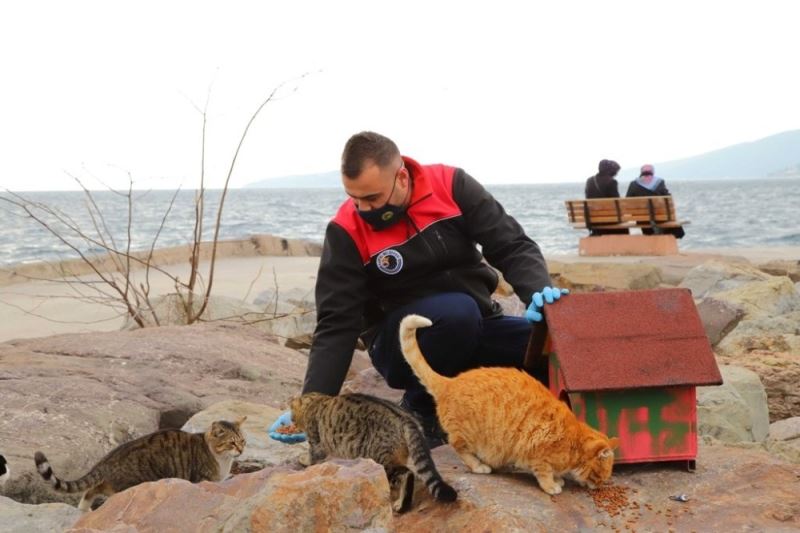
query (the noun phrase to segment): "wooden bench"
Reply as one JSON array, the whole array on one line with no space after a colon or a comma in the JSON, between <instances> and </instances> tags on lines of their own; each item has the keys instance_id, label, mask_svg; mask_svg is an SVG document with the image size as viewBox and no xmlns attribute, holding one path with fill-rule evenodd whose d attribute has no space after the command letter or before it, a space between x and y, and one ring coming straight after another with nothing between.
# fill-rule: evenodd
<instances>
[{"instance_id":1,"label":"wooden bench","mask_svg":"<svg viewBox=\"0 0 800 533\"><path fill-rule=\"evenodd\" d=\"M650 197L610 198L569 200L565 202L569 222L574 229L585 229L589 230L641 228L651 235L600 235L581 239L579 250L580 255L666 255L677 254L677 243L674 236L664 231L689 224L689 220L677 220L674 201L671 196L652 196Z\"/></svg>"}]
</instances>

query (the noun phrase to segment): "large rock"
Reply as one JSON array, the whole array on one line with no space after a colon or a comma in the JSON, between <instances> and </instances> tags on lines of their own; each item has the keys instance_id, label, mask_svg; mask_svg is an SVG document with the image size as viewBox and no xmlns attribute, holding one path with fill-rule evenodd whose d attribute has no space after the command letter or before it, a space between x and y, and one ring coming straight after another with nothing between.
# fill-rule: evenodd
<instances>
[{"instance_id":1,"label":"large rock","mask_svg":"<svg viewBox=\"0 0 800 533\"><path fill-rule=\"evenodd\" d=\"M358 393L367 394L383 398L398 403L402 397L404 391L399 389L391 389L383 378L373 366L362 370L349 379L343 384L342 393Z\"/></svg>"},{"instance_id":2,"label":"large rock","mask_svg":"<svg viewBox=\"0 0 800 533\"><path fill-rule=\"evenodd\" d=\"M715 293L715 298L726 301L738 306L744 310L746 320L760 317L771 317L785 314L800 311L800 295L795 288L794 284L786 277L772 277L766 280L750 282L732 289Z\"/></svg>"},{"instance_id":3,"label":"large rock","mask_svg":"<svg viewBox=\"0 0 800 533\"><path fill-rule=\"evenodd\" d=\"M610 290L631 290L650 289L659 287L663 282L659 268L653 265L622 263L560 263L552 260L548 265L551 278L557 286L580 292Z\"/></svg>"},{"instance_id":4,"label":"large rock","mask_svg":"<svg viewBox=\"0 0 800 533\"><path fill-rule=\"evenodd\" d=\"M712 346L721 341L728 333L734 329L744 315L744 311L738 307L727 302L715 299L711 297L706 297L697 306L697 310L703 324L706 333Z\"/></svg>"},{"instance_id":5,"label":"large rock","mask_svg":"<svg viewBox=\"0 0 800 533\"><path fill-rule=\"evenodd\" d=\"M388 531L392 521L389 487L383 468L371 461L362 459L355 461L332 461L310 467L303 471L292 471L286 468L267 469L249 474L243 474L221 483L203 482L196 484L174 479L142 484L112 497L96 511L86 514L67 532L80 533L88 531L122 531L129 533L156 531L177 531L176 525L180 524L180 531L204 532L219 531L245 532L360 531Z\"/></svg>"},{"instance_id":6,"label":"large rock","mask_svg":"<svg viewBox=\"0 0 800 533\"><path fill-rule=\"evenodd\" d=\"M188 303L187 294L171 293L151 298L150 306L141 308L140 315L145 327L177 325L186 325L190 319L187 313ZM245 322L262 316L262 310L239 299L223 296L211 295L200 318L206 322L214 321ZM193 316L200 312L203 305L204 296L200 294L194 294L191 307ZM140 328L128 315L122 329L126 330Z\"/></svg>"},{"instance_id":7,"label":"large rock","mask_svg":"<svg viewBox=\"0 0 800 533\"><path fill-rule=\"evenodd\" d=\"M800 353L800 312L797 311L777 316L767 316L742 319L715 347L717 352L726 355L735 356L755 351L790 352Z\"/></svg>"},{"instance_id":8,"label":"large rock","mask_svg":"<svg viewBox=\"0 0 800 533\"><path fill-rule=\"evenodd\" d=\"M766 443L767 450L773 455L787 460L800 465L800 416L795 416L774 422L769 427L769 437Z\"/></svg>"},{"instance_id":9,"label":"large rock","mask_svg":"<svg viewBox=\"0 0 800 533\"><path fill-rule=\"evenodd\" d=\"M717 353L746 360L746 354L751 352L800 353L800 294L788 277L771 277L766 280L748 282L736 288L716 293L713 298L743 311L744 315L732 330L721 339L716 346Z\"/></svg>"},{"instance_id":10,"label":"large rock","mask_svg":"<svg viewBox=\"0 0 800 533\"><path fill-rule=\"evenodd\" d=\"M764 385L767 394L770 418L772 422L787 418L800 416L800 363L800 351L791 353L787 352L779 353L760 350L755 350L748 353L739 353L729 356L718 356L718 363L729 365L736 365L747 368L757 374Z\"/></svg>"},{"instance_id":11,"label":"large rock","mask_svg":"<svg viewBox=\"0 0 800 533\"><path fill-rule=\"evenodd\" d=\"M766 263L761 264L757 267L766 273L777 276L787 276L794 282L800 282L800 260L773 260Z\"/></svg>"},{"instance_id":12,"label":"large rock","mask_svg":"<svg viewBox=\"0 0 800 533\"><path fill-rule=\"evenodd\" d=\"M204 322L217 322L235 325L245 325L254 327L276 338L284 345L290 344L294 347L306 346L316 327L316 312L281 299L277 300L274 305L263 305L249 304L239 299L223 296L211 296L200 318ZM150 307L143 309L141 316L146 327L173 325L186 325L189 319L186 312L187 307L185 295L173 293L153 298ZM203 300L202 295L195 295L192 302L193 315L200 312ZM140 327L128 316L121 329L127 330L136 329Z\"/></svg>"},{"instance_id":13,"label":"large rock","mask_svg":"<svg viewBox=\"0 0 800 533\"><path fill-rule=\"evenodd\" d=\"M316 312L312 311L297 311L284 315L272 315L266 314L259 317L253 317L246 323L278 339L281 344L294 349L303 348L310 348L317 321Z\"/></svg>"},{"instance_id":14,"label":"large rock","mask_svg":"<svg viewBox=\"0 0 800 533\"><path fill-rule=\"evenodd\" d=\"M313 289L304 289L296 287L284 290L272 288L261 291L253 300L253 305L258 306L262 312L269 314L283 314L300 311L311 311L315 310L315 294Z\"/></svg>"},{"instance_id":15,"label":"large rock","mask_svg":"<svg viewBox=\"0 0 800 533\"><path fill-rule=\"evenodd\" d=\"M731 448L699 442L696 473L690 474L670 464L617 465L611 488L594 494L568 483L564 493L552 498L542 492L530 474L495 473L490 475L472 475L449 446L437 447L432 454L440 472L460 493L456 504L438 504L419 483L412 512L391 516L388 485L381 469L370 461L333 461L301 471L293 461L281 459L257 442L264 437L262 429L279 410L241 401L225 401L212 406L189 421L184 429L200 429L208 420L249 416L244 426L249 448L255 444L258 450L247 450L245 459L267 453L272 464L287 464L237 476L224 482L191 484L178 479L143 484L112 497L97 510L82 517L69 533L170 531L177 523L185 531L304 531L322 527L327 531L487 531L622 530L625 526L643 531L682 530L730 530L793 531L800 527L800 504L795 497L800 489L800 467L750 447ZM771 429L777 442L769 449L774 455L786 457L786 449L796 430ZM680 493L689 494L688 503L671 502L669 496ZM723 370L723 375L732 383L730 372ZM292 450L297 446L279 445Z\"/></svg>"},{"instance_id":16,"label":"large rock","mask_svg":"<svg viewBox=\"0 0 800 533\"><path fill-rule=\"evenodd\" d=\"M757 374L745 368L734 366L721 366L720 371L723 377L723 386L697 387L697 400L698 434L708 435L724 442L763 442L769 433L769 416L766 393Z\"/></svg>"},{"instance_id":17,"label":"large rock","mask_svg":"<svg viewBox=\"0 0 800 533\"><path fill-rule=\"evenodd\" d=\"M68 478L82 475L107 452L121 443L164 427L180 427L193 414L219 401L236 399L261 402L274 408L283 408L286 399L300 390L307 360L304 355L278 345L275 339L251 327L215 325L151 328L122 332L62 335L45 338L14 341L0 344L0 412L0 440L4 454L11 464L14 477L6 484L5 494L17 500L26 502L61 501L75 502L78 498L53 492L34 471L33 452L39 449L45 453L58 474Z\"/></svg>"},{"instance_id":18,"label":"large rock","mask_svg":"<svg viewBox=\"0 0 800 533\"><path fill-rule=\"evenodd\" d=\"M62 531L71 526L82 514L77 508L61 503L53 503L37 505L22 504L6 497L0 496L0 530L4 533L51 533L57 531Z\"/></svg>"},{"instance_id":19,"label":"large rock","mask_svg":"<svg viewBox=\"0 0 800 533\"><path fill-rule=\"evenodd\" d=\"M691 289L694 299L701 299L709 295L713 295L719 292L727 291L755 281L765 281L773 277L746 263L737 263L715 260L711 260L693 268L686 274L679 287Z\"/></svg>"},{"instance_id":20,"label":"large rock","mask_svg":"<svg viewBox=\"0 0 800 533\"><path fill-rule=\"evenodd\" d=\"M800 463L800 416L789 418L775 422L770 425L770 434L766 444L767 448L771 453L794 463Z\"/></svg>"},{"instance_id":21,"label":"large rock","mask_svg":"<svg viewBox=\"0 0 800 533\"><path fill-rule=\"evenodd\" d=\"M438 505L423 492L418 492L422 501L416 511L394 517L397 531L447 532L452 531L603 531L607 530L666 531L735 531L740 530L791 531L800 526L800 502L795 498L800 486L800 466L788 464L759 450L736 449L723 446L707 446L700 444L696 472L692 474L667 464L617 465L611 481L615 491L604 496L578 488L569 482L561 494L552 498L541 491L532 476L525 474L502 474L478 475L470 473L448 445L434 450L437 467L459 492L457 505ZM686 492L690 499L687 503L673 502L668 496Z\"/></svg>"},{"instance_id":22,"label":"large rock","mask_svg":"<svg viewBox=\"0 0 800 533\"><path fill-rule=\"evenodd\" d=\"M796 531L800 526L800 467L773 457L762 450L700 443L695 473L689 473L668 463L617 466L610 486L599 492L589 492L568 482L563 493L552 498L543 492L530 474L499 473L484 475L470 473L449 445L436 448L432 455L443 477L459 491L459 500L453 504L436 503L422 486L417 487L412 511L402 515L392 515L389 506L389 487L379 466L369 461L333 461L297 472L282 466L240 476L218 484L171 480L145 484L111 497L101 508L81 518L70 533L97 531L143 532L168 531L178 523L183 531L356 531L495 532L636 530L641 531ZM670 496L684 493L690 498L684 503L673 501Z\"/></svg>"},{"instance_id":23,"label":"large rock","mask_svg":"<svg viewBox=\"0 0 800 533\"><path fill-rule=\"evenodd\" d=\"M786 441L800 439L800 415L775 422L770 425L769 437L772 439Z\"/></svg>"}]
</instances>

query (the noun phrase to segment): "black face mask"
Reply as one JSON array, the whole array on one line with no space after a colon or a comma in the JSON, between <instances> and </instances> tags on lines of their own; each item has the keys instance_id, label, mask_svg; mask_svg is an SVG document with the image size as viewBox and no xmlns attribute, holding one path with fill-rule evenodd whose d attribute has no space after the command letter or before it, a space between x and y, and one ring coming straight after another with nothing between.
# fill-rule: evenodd
<instances>
[{"instance_id":1,"label":"black face mask","mask_svg":"<svg viewBox=\"0 0 800 533\"><path fill-rule=\"evenodd\" d=\"M378 231L388 228L398 222L406 211L405 207L390 205L389 201L395 189L397 179L396 176L392 189L386 202L383 206L367 211L358 210L358 215L374 229Z\"/></svg>"},{"instance_id":2,"label":"black face mask","mask_svg":"<svg viewBox=\"0 0 800 533\"><path fill-rule=\"evenodd\" d=\"M360 217L377 231L385 229L397 223L405 212L405 207L389 205L388 203L383 206L369 211L357 211Z\"/></svg>"}]
</instances>

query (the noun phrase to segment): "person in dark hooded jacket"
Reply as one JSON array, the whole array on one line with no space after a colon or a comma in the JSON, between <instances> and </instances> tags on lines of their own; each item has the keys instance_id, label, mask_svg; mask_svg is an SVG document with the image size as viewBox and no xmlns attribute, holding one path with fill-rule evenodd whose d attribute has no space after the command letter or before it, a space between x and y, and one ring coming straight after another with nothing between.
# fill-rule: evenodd
<instances>
[{"instance_id":1,"label":"person in dark hooded jacket","mask_svg":"<svg viewBox=\"0 0 800 533\"><path fill-rule=\"evenodd\" d=\"M606 198L619 198L618 182L615 178L620 169L620 165L616 161L604 159L598 164L598 173L586 180L585 191L585 199ZM629 234L629 229L600 229L592 228L590 231L590 236L606 235L611 234Z\"/></svg>"},{"instance_id":2,"label":"person in dark hooded jacket","mask_svg":"<svg viewBox=\"0 0 800 533\"><path fill-rule=\"evenodd\" d=\"M620 198L618 187L618 183L615 178L621 166L616 162L612 160L603 159L598 166L598 173L590 177L586 180L585 191L585 197L588 199L601 198Z\"/></svg>"}]
</instances>

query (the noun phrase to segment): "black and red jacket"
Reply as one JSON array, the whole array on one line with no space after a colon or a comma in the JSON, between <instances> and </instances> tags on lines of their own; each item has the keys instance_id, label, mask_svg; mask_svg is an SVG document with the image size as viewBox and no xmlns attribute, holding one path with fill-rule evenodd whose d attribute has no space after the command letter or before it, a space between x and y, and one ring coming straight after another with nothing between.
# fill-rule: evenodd
<instances>
[{"instance_id":1,"label":"black and red jacket","mask_svg":"<svg viewBox=\"0 0 800 533\"><path fill-rule=\"evenodd\" d=\"M375 327L387 313L423 297L442 292L463 292L473 297L485 318L501 314L500 306L490 298L498 283L497 274L481 260L482 256L503 274L523 302L529 303L533 293L550 284L547 267L537 244L525 235L523 229L481 185L463 170L442 165L422 165L404 156L404 161L413 181L412 197L403 219L387 229L376 231L361 219L352 200L346 200L327 227L316 285L317 325L310 353L303 391L338 394L350 364L357 339L361 334L368 342L373 336Z\"/></svg>"}]
</instances>

